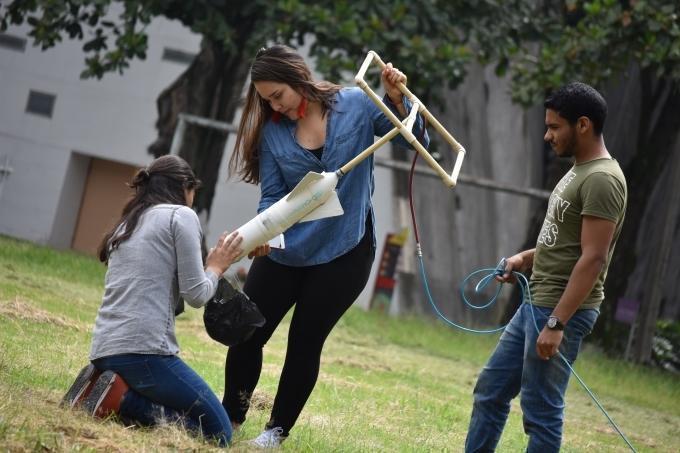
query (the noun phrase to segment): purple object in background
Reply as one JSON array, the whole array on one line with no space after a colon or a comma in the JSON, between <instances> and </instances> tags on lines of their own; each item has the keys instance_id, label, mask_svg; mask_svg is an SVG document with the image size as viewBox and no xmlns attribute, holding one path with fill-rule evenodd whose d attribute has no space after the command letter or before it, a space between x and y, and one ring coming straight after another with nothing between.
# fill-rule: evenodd
<instances>
[{"instance_id":1,"label":"purple object in background","mask_svg":"<svg viewBox=\"0 0 680 453\"><path fill-rule=\"evenodd\" d=\"M632 299L620 298L618 301L615 314L615 320L621 322L631 325L634 323L637 315L640 304L640 300Z\"/></svg>"}]
</instances>

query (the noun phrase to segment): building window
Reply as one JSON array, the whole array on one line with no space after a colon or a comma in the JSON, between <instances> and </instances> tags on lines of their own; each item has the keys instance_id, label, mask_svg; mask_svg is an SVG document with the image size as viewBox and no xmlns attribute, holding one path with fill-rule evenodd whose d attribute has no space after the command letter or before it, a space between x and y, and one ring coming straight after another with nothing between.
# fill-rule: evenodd
<instances>
[{"instance_id":1,"label":"building window","mask_svg":"<svg viewBox=\"0 0 680 453\"><path fill-rule=\"evenodd\" d=\"M168 61L187 65L191 64L196 56L196 54L176 49L166 47L163 51L162 59Z\"/></svg>"},{"instance_id":2,"label":"building window","mask_svg":"<svg viewBox=\"0 0 680 453\"><path fill-rule=\"evenodd\" d=\"M0 47L9 49L20 52L24 52L25 50L27 39L8 34L0 33Z\"/></svg>"},{"instance_id":3,"label":"building window","mask_svg":"<svg viewBox=\"0 0 680 453\"><path fill-rule=\"evenodd\" d=\"M56 95L31 90L29 94L26 110L26 112L51 118L56 100Z\"/></svg>"}]
</instances>

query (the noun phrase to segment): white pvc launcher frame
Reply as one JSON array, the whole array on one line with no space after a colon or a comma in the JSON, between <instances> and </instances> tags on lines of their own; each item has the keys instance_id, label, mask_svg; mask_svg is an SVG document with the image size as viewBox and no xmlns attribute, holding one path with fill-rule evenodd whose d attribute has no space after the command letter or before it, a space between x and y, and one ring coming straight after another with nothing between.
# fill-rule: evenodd
<instances>
[{"instance_id":1,"label":"white pvc launcher frame","mask_svg":"<svg viewBox=\"0 0 680 453\"><path fill-rule=\"evenodd\" d=\"M383 70L386 66L377 53L371 50L368 53L355 78L355 82L384 113L396 127L339 170L344 174L366 157L371 154L378 148L390 140L400 132L404 137L425 160L428 164L440 177L445 185L452 188L456 186L458 177L466 151L429 111L423 103L401 82L397 85L402 94L410 100L413 106L406 119L402 122L397 117L382 101L368 85L364 79L366 73L371 63L375 61ZM448 174L418 141L412 131L412 127L419 111L457 154L452 172Z\"/></svg>"}]
</instances>

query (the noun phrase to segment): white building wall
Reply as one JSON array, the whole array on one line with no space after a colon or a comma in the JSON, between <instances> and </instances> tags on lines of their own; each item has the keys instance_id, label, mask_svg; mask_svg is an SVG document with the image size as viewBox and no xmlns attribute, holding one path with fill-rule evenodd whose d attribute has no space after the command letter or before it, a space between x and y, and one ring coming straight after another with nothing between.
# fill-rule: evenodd
<instances>
[{"instance_id":1,"label":"white building wall","mask_svg":"<svg viewBox=\"0 0 680 453\"><path fill-rule=\"evenodd\" d=\"M168 47L196 53L200 44L200 37L190 33L179 24L165 20L156 20L149 26L150 44L146 61L132 63L124 75L108 74L101 80L80 80L79 75L83 68L82 42L66 41L45 52L28 44L23 53L0 47L0 160L7 155L13 171L5 180L0 198L0 233L61 247L69 246L87 172L87 157L98 157L137 166L145 165L151 158L146 151L146 146L155 139L156 99L159 92L168 85L185 69L184 65L161 60L163 48ZM54 94L56 98L52 117L48 118L25 112L30 90ZM7 29L8 34L25 38L27 27Z\"/></svg>"},{"instance_id":2,"label":"white building wall","mask_svg":"<svg viewBox=\"0 0 680 453\"><path fill-rule=\"evenodd\" d=\"M12 169L12 173L5 180L0 200L0 233L43 243L48 241L55 212L57 197L64 178L66 159L62 158L64 154L60 148L42 143L28 141L14 136L7 136L3 133L0 137L0 157L9 156L9 165Z\"/></svg>"}]
</instances>

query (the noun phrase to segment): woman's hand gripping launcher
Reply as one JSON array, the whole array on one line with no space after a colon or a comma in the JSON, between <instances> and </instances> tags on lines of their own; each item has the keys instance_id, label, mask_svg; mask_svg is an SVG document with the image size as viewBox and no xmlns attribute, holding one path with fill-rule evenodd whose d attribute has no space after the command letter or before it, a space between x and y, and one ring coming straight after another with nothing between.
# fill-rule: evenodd
<instances>
[{"instance_id":1,"label":"woman's hand gripping launcher","mask_svg":"<svg viewBox=\"0 0 680 453\"><path fill-rule=\"evenodd\" d=\"M400 91L412 102L412 108L407 117L402 123L366 83L364 77L370 65L374 60L383 70L386 65L374 51L369 51L355 78L355 82L383 112L388 119L395 125L393 129L345 165L339 171L345 174L381 146L393 138L398 133L402 134L407 141L423 158L427 163L441 178L447 187L455 187L465 154L465 150L429 111L421 101L402 83L397 84ZM418 141L412 132L412 128L418 111L426 119L445 140L457 154L453 169L450 175L446 172Z\"/></svg>"}]
</instances>

